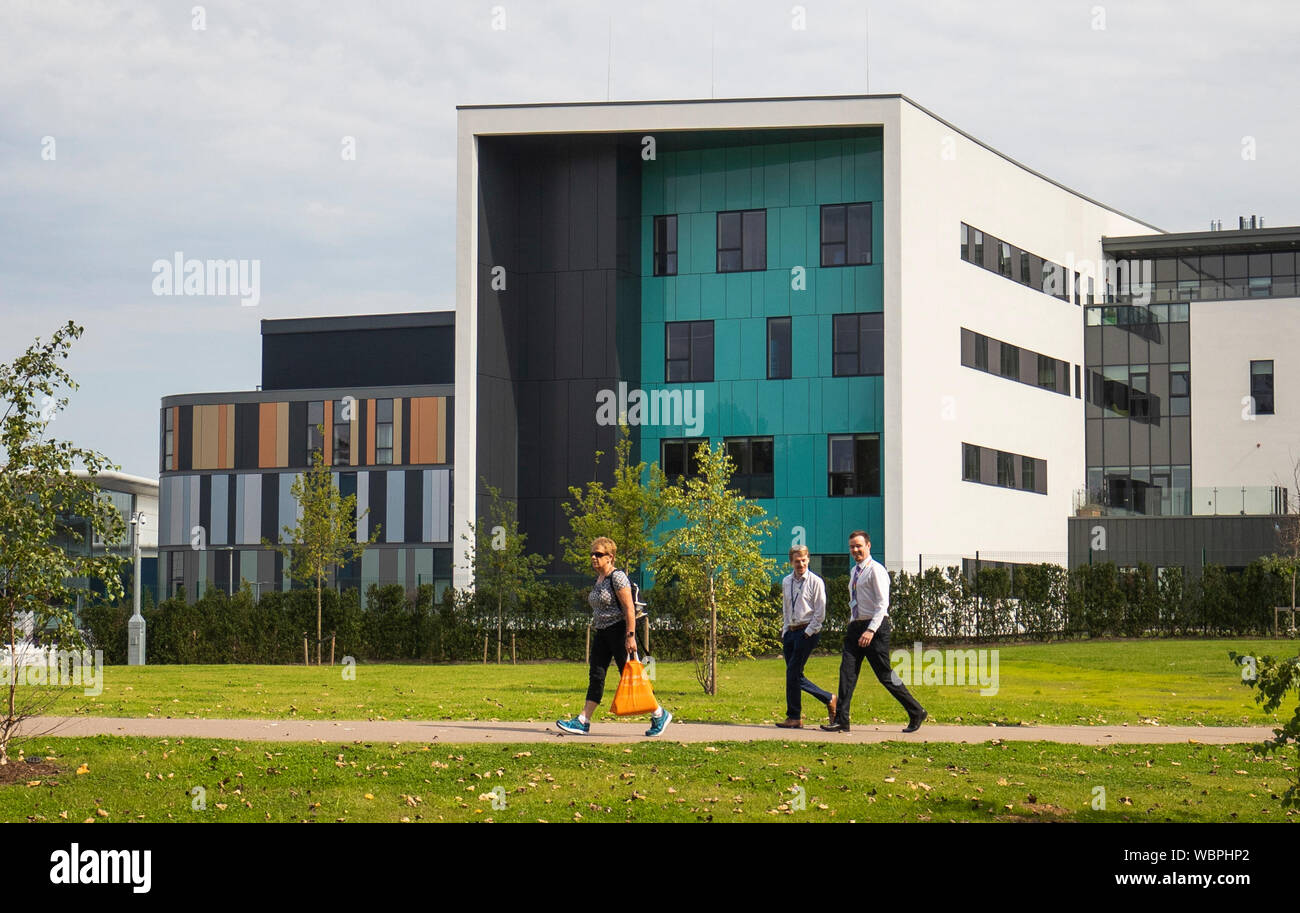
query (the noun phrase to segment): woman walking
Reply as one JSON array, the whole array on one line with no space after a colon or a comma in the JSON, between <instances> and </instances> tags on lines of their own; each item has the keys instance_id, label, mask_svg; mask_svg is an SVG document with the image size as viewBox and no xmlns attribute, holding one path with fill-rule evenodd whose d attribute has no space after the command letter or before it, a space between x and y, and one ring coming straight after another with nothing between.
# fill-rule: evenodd
<instances>
[{"instance_id":1,"label":"woman walking","mask_svg":"<svg viewBox=\"0 0 1300 913\"><path fill-rule=\"evenodd\" d=\"M635 609L630 581L624 571L615 568L616 545L612 539L600 536L591 543L591 564L598 577L588 598L593 611L593 635L590 653L589 682L584 709L576 718L557 720L558 729L571 734L589 734L592 715L602 700L610 660L614 659L621 674L626 661L637 649L635 634ZM672 713L657 705L645 736L659 736L673 719Z\"/></svg>"}]
</instances>

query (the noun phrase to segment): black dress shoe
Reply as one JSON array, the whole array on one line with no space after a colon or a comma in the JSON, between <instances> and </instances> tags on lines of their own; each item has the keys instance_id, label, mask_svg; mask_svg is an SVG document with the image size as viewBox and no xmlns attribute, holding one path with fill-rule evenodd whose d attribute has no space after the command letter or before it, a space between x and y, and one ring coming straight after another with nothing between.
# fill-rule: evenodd
<instances>
[{"instance_id":1,"label":"black dress shoe","mask_svg":"<svg viewBox=\"0 0 1300 913\"><path fill-rule=\"evenodd\" d=\"M910 718L908 726L902 732L909 733L919 730L922 724L928 717L928 712L923 710L920 716Z\"/></svg>"},{"instance_id":2,"label":"black dress shoe","mask_svg":"<svg viewBox=\"0 0 1300 913\"><path fill-rule=\"evenodd\" d=\"M822 724L820 727L821 730L829 732L850 732L850 724L843 724L836 722L828 724Z\"/></svg>"}]
</instances>

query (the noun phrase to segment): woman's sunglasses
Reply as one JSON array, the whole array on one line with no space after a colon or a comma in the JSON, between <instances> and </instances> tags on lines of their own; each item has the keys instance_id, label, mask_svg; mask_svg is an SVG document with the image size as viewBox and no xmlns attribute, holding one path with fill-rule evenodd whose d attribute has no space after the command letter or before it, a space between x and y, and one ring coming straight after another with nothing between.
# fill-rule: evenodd
<instances>
[{"instance_id":1,"label":"woman's sunglasses","mask_svg":"<svg viewBox=\"0 0 1300 913\"><path fill-rule=\"evenodd\" d=\"M605 557L607 553L599 552L591 552L591 557L596 558L601 558Z\"/></svg>"}]
</instances>

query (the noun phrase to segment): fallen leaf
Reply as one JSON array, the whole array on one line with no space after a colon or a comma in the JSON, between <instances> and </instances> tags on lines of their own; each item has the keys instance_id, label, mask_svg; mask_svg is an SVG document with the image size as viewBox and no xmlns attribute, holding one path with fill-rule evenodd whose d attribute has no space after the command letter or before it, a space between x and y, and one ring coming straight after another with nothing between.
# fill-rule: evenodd
<instances>
[{"instance_id":1,"label":"fallen leaf","mask_svg":"<svg viewBox=\"0 0 1300 913\"><path fill-rule=\"evenodd\" d=\"M89 768L87 764L84 763L78 767L75 772L78 775L89 774Z\"/></svg>"}]
</instances>

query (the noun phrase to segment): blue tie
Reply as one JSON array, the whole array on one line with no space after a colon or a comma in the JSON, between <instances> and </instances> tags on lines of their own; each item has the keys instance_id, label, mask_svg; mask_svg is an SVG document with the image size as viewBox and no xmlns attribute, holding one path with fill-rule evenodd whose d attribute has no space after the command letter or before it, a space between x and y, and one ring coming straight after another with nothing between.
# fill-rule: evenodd
<instances>
[{"instance_id":1,"label":"blue tie","mask_svg":"<svg viewBox=\"0 0 1300 913\"><path fill-rule=\"evenodd\" d=\"M858 564L855 568L851 583L851 598L850 602L851 612L851 620L857 620L857 594L856 587L862 567Z\"/></svg>"}]
</instances>

